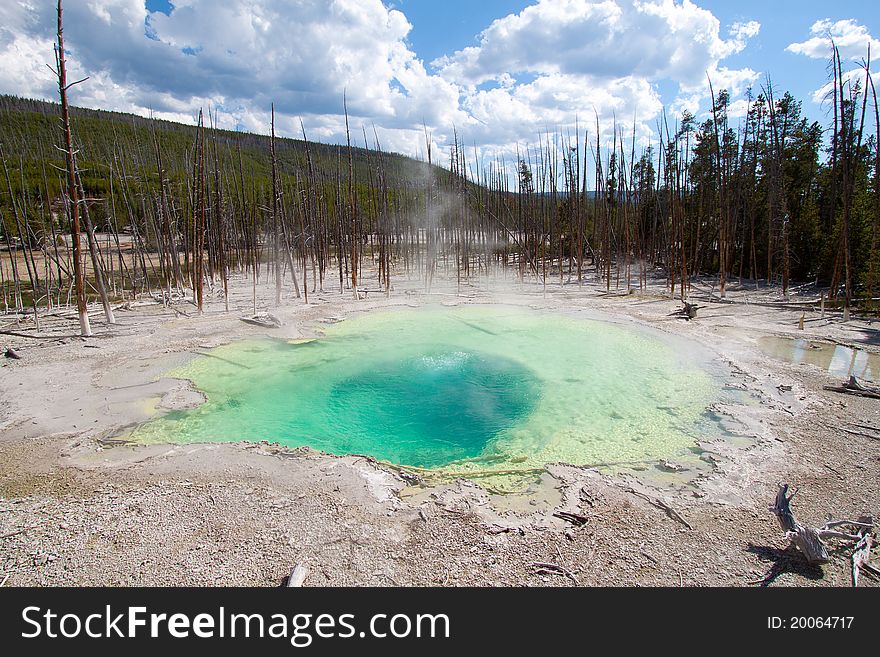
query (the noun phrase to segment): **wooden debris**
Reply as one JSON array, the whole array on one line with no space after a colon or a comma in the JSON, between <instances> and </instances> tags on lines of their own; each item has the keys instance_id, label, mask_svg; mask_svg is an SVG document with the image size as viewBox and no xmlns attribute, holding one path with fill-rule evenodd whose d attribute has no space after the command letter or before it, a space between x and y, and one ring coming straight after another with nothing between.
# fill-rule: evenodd
<instances>
[{"instance_id":1,"label":"wooden debris","mask_svg":"<svg viewBox=\"0 0 880 657\"><path fill-rule=\"evenodd\" d=\"M579 494L580 500L588 504L592 508L596 507L595 501L591 495L587 490L584 485L580 490Z\"/></svg>"},{"instance_id":2,"label":"wooden debris","mask_svg":"<svg viewBox=\"0 0 880 657\"><path fill-rule=\"evenodd\" d=\"M665 502L658 498L653 498L630 487L625 490L643 499L652 505L666 512L667 516L674 520L681 523L690 530L693 530L693 528L686 519L684 519L678 511L671 507Z\"/></svg>"},{"instance_id":3,"label":"wooden debris","mask_svg":"<svg viewBox=\"0 0 880 657\"><path fill-rule=\"evenodd\" d=\"M246 369L252 369L251 366L247 365L243 363L212 354L210 353L197 350L191 350L191 354L192 353L206 357L212 358L223 361L236 366Z\"/></svg>"},{"instance_id":4,"label":"wooden debris","mask_svg":"<svg viewBox=\"0 0 880 657\"><path fill-rule=\"evenodd\" d=\"M24 527L14 531L1 535L0 534L0 539L5 539L13 537L26 532L37 527L39 525L32 525L30 526Z\"/></svg>"},{"instance_id":5,"label":"wooden debris","mask_svg":"<svg viewBox=\"0 0 880 657\"><path fill-rule=\"evenodd\" d=\"M280 328L284 323L276 316L270 313L265 313L263 314L258 314L247 317L242 317L240 318L243 322L265 328Z\"/></svg>"},{"instance_id":6,"label":"wooden debris","mask_svg":"<svg viewBox=\"0 0 880 657\"><path fill-rule=\"evenodd\" d=\"M824 390L832 391L844 394L849 394L869 398L880 399L880 388L869 388L858 381L855 376L850 376L850 379L841 386L823 386Z\"/></svg>"},{"instance_id":7,"label":"wooden debris","mask_svg":"<svg viewBox=\"0 0 880 657\"><path fill-rule=\"evenodd\" d=\"M287 579L286 587L289 588L301 587L309 571L305 565L301 564L297 564L292 570Z\"/></svg>"},{"instance_id":8,"label":"wooden debris","mask_svg":"<svg viewBox=\"0 0 880 657\"><path fill-rule=\"evenodd\" d=\"M30 334L17 331L2 329L0 331L0 335L8 335L16 337L26 338L33 339L45 339L57 337L68 337L66 336L62 336L42 334Z\"/></svg>"},{"instance_id":9,"label":"wooden debris","mask_svg":"<svg viewBox=\"0 0 880 657\"><path fill-rule=\"evenodd\" d=\"M839 430L847 434L857 436L864 437L875 440L880 440L880 435L875 435L867 433L860 431L851 430L843 427L838 427Z\"/></svg>"},{"instance_id":10,"label":"wooden debris","mask_svg":"<svg viewBox=\"0 0 880 657\"><path fill-rule=\"evenodd\" d=\"M398 476L404 481L408 484L413 486L418 485L422 483L422 478L418 475L407 471L401 468L398 472Z\"/></svg>"},{"instance_id":11,"label":"wooden debris","mask_svg":"<svg viewBox=\"0 0 880 657\"><path fill-rule=\"evenodd\" d=\"M854 587L858 586L861 569L870 561L871 552L873 545L873 533L866 529L860 530L861 539L856 545L851 555L852 567L852 582Z\"/></svg>"},{"instance_id":12,"label":"wooden debris","mask_svg":"<svg viewBox=\"0 0 880 657\"><path fill-rule=\"evenodd\" d=\"M556 564L547 562L533 562L532 566L536 569L535 574L544 574L561 575L570 579L574 584L579 585L578 581L574 574L569 570Z\"/></svg>"},{"instance_id":13,"label":"wooden debris","mask_svg":"<svg viewBox=\"0 0 880 657\"><path fill-rule=\"evenodd\" d=\"M852 423L851 426L862 429L865 429L880 433L880 427L869 425L864 424Z\"/></svg>"},{"instance_id":14,"label":"wooden debris","mask_svg":"<svg viewBox=\"0 0 880 657\"><path fill-rule=\"evenodd\" d=\"M553 512L553 516L561 519L571 523L576 526L583 526L588 522L588 518L584 516L577 514L561 511L557 512Z\"/></svg>"},{"instance_id":15,"label":"wooden debris","mask_svg":"<svg viewBox=\"0 0 880 657\"><path fill-rule=\"evenodd\" d=\"M791 509L790 502L797 492L787 495L789 484L780 484L774 505L769 508L777 517L778 521L786 536L805 557L809 564L816 565L827 563L830 559L827 547L823 539L833 538L846 541L860 542L865 531L873 532L873 521L869 518L857 521L845 520L834 520L830 519L820 528L805 527L798 522ZM848 534L835 529L844 526L850 526L862 531L857 534Z\"/></svg>"},{"instance_id":16,"label":"wooden debris","mask_svg":"<svg viewBox=\"0 0 880 657\"><path fill-rule=\"evenodd\" d=\"M670 314L670 316L676 316L689 321L696 318L697 314L697 311L701 306L687 302L683 302L683 307L680 309Z\"/></svg>"},{"instance_id":17,"label":"wooden debris","mask_svg":"<svg viewBox=\"0 0 880 657\"><path fill-rule=\"evenodd\" d=\"M642 555L650 561L656 566L659 566L659 561L649 553L645 549L645 544L644 542L639 546L639 550Z\"/></svg>"},{"instance_id":18,"label":"wooden debris","mask_svg":"<svg viewBox=\"0 0 880 657\"><path fill-rule=\"evenodd\" d=\"M4 353L4 355L6 358L19 360L21 357L16 351L11 348L7 348Z\"/></svg>"}]
</instances>

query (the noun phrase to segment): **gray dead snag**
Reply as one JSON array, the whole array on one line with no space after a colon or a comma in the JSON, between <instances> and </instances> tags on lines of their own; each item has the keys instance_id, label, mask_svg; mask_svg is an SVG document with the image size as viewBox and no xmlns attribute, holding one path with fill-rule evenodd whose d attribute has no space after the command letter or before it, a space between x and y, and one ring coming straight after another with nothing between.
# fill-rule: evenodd
<instances>
[{"instance_id":1,"label":"gray dead snag","mask_svg":"<svg viewBox=\"0 0 880 657\"><path fill-rule=\"evenodd\" d=\"M77 181L79 182L80 198L82 205L82 217L85 224L88 248L93 267L93 273L95 277L95 284L104 310L106 322L111 325L117 324L109 301L103 265L102 265L97 241L95 237L95 228L91 220L88 208L88 200L85 194L85 190L78 172L77 173Z\"/></svg>"},{"instance_id":2,"label":"gray dead snag","mask_svg":"<svg viewBox=\"0 0 880 657\"><path fill-rule=\"evenodd\" d=\"M84 267L81 258L79 205L76 178L76 154L72 140L67 92L69 88L85 80L67 83L65 50L63 37L62 14L62 0L57 1L57 39L55 72L58 78L61 110L67 167L67 193L64 199L69 214L72 245L72 254L74 261L74 286L82 337L92 336L86 300Z\"/></svg>"},{"instance_id":3,"label":"gray dead snag","mask_svg":"<svg viewBox=\"0 0 880 657\"><path fill-rule=\"evenodd\" d=\"M870 522L845 520L829 520L820 528L805 527L798 522L790 506L790 502L797 492L787 495L789 484L780 484L774 504L769 510L775 514L786 536L798 549L805 557L809 564L816 565L827 563L830 559L827 546L823 539L834 538L840 540L859 543L863 537L863 532L872 532L874 523L868 518ZM857 534L849 534L835 529L843 526L850 526L861 531Z\"/></svg>"}]
</instances>

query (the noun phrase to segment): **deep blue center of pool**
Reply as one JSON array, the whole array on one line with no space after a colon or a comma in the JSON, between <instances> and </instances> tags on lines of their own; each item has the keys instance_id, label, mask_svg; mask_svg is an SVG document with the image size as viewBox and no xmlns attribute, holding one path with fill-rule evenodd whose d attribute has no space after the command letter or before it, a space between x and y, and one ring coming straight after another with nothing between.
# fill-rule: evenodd
<instances>
[{"instance_id":1,"label":"deep blue center of pool","mask_svg":"<svg viewBox=\"0 0 880 657\"><path fill-rule=\"evenodd\" d=\"M328 407L339 433L355 453L369 453L394 462L429 467L478 456L497 433L514 425L532 411L539 397L539 388L533 372L517 362L496 355L486 356L475 352L454 350L433 352L385 361L337 383L331 390Z\"/></svg>"}]
</instances>

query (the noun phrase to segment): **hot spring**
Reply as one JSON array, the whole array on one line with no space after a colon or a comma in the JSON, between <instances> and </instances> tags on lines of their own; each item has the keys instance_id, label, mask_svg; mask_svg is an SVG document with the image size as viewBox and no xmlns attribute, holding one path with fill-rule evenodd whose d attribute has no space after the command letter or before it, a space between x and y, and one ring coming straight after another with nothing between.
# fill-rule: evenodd
<instances>
[{"instance_id":1,"label":"hot spring","mask_svg":"<svg viewBox=\"0 0 880 657\"><path fill-rule=\"evenodd\" d=\"M271 441L292 447L307 446L333 454L365 454L391 463L459 475L471 473L535 471L552 462L586 465L644 463L693 453L696 439L711 431L715 415L707 410L722 394L724 374L702 349L675 336L634 326L505 306L464 306L373 312L327 326L322 337L311 341L247 340L219 347L169 374L190 380L208 399L197 409L167 413L136 428L131 438L141 442Z\"/></svg>"}]
</instances>

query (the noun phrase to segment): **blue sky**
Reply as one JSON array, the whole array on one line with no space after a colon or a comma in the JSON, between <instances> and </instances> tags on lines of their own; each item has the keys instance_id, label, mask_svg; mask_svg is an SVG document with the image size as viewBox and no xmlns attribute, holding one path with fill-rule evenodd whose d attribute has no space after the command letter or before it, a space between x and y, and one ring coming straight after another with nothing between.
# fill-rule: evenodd
<instances>
[{"instance_id":1,"label":"blue sky","mask_svg":"<svg viewBox=\"0 0 880 657\"><path fill-rule=\"evenodd\" d=\"M868 27L870 33L876 37L880 31L880 9L870 1L836 0L832 2L820 2L789 0L739 0L735 2L708 2L703 4L717 16L723 25L746 20L757 20L761 25L761 30L742 53L732 56L727 62L733 67L747 66L771 77L774 85L782 91L789 91L796 97L804 101L803 111L813 120L825 121L825 109L810 100L827 75L827 60L812 58L786 50L787 45L805 41L810 34L810 28L818 20L827 18L834 22L849 19L856 19L859 23Z\"/></svg>"},{"instance_id":2,"label":"blue sky","mask_svg":"<svg viewBox=\"0 0 880 657\"><path fill-rule=\"evenodd\" d=\"M765 75L770 75L774 86L804 100L803 110L811 120L826 121L825 108L811 101L811 97L826 75L826 62L790 52L784 49L790 44L804 41L810 33L810 27L822 17L834 21L856 18L876 34L880 33L880 8L865 0L837 0L833 3L804 0L710 0L696 3L712 12L719 19L722 29L737 22L759 21L761 31L751 39L747 49L726 59L729 66L749 67L763 75L754 88L760 87ZM403 11L413 26L408 38L415 51L427 61L478 43L479 33L495 19L511 13L516 13L533 3L526 0L515 2L507 0L447 0L440 2L429 0L399 0L389 4ZM672 93L674 85L659 83L661 88Z\"/></svg>"},{"instance_id":3,"label":"blue sky","mask_svg":"<svg viewBox=\"0 0 880 657\"><path fill-rule=\"evenodd\" d=\"M833 34L853 67L870 42L880 58L880 11L870 2L663 0L321 0L67 0L65 14L71 75L91 78L72 92L76 104L193 122L200 107L218 109L221 127L266 133L270 103L275 102L280 133L297 136L301 117L311 138L332 142L344 141L343 91L356 132L376 130L384 148L418 156L424 152L423 126L427 126L438 152L448 151L454 132L488 156L510 156L548 132L567 134L598 119L606 137L614 123L635 129L640 143L656 142L656 125L664 111L674 119L684 108L703 116L708 111L707 71L717 88L731 89L733 118L745 110L744 94L749 85L758 90L769 73L777 93L788 90L804 102L804 113L825 124L827 115L814 97L826 79L827 34ZM50 99L57 93L44 63L52 63L53 3L5 0L0 6L0 92Z\"/></svg>"}]
</instances>

